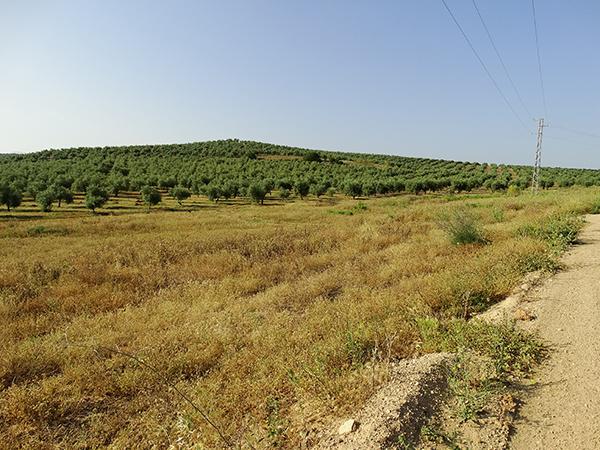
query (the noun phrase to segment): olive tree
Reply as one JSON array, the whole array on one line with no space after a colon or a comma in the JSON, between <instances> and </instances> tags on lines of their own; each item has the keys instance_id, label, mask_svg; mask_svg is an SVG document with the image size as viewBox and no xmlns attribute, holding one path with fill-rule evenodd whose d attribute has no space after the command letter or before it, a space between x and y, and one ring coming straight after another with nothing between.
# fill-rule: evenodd
<instances>
[{"instance_id":1,"label":"olive tree","mask_svg":"<svg viewBox=\"0 0 600 450\"><path fill-rule=\"evenodd\" d=\"M162 201L162 197L159 191L155 188L147 185L141 189L140 193L142 200L149 208L161 202Z\"/></svg>"},{"instance_id":2,"label":"olive tree","mask_svg":"<svg viewBox=\"0 0 600 450\"><path fill-rule=\"evenodd\" d=\"M294 187L296 192L300 197L302 199L307 195L309 194L310 190L310 184L306 181L302 180L300 180L296 182Z\"/></svg>"},{"instance_id":3,"label":"olive tree","mask_svg":"<svg viewBox=\"0 0 600 450\"><path fill-rule=\"evenodd\" d=\"M13 186L8 184L0 185L0 205L6 205L8 211L19 206L22 200L22 193Z\"/></svg>"},{"instance_id":4,"label":"olive tree","mask_svg":"<svg viewBox=\"0 0 600 450\"><path fill-rule=\"evenodd\" d=\"M318 198L326 193L328 188L327 184L323 183L318 183L311 186L311 193L317 197Z\"/></svg>"},{"instance_id":5,"label":"olive tree","mask_svg":"<svg viewBox=\"0 0 600 450\"><path fill-rule=\"evenodd\" d=\"M362 184L358 182L352 181L348 181L344 186L344 193L349 196L353 198L359 197L362 193Z\"/></svg>"},{"instance_id":6,"label":"olive tree","mask_svg":"<svg viewBox=\"0 0 600 450\"><path fill-rule=\"evenodd\" d=\"M264 200L266 196L267 191L263 185L256 183L254 183L249 186L248 191L248 195L253 201L257 203L264 204Z\"/></svg>"},{"instance_id":7,"label":"olive tree","mask_svg":"<svg viewBox=\"0 0 600 450\"><path fill-rule=\"evenodd\" d=\"M55 193L52 187L44 190L37 193L35 197L35 201L43 212L49 212L52 208L52 204L55 200Z\"/></svg>"},{"instance_id":8,"label":"olive tree","mask_svg":"<svg viewBox=\"0 0 600 450\"><path fill-rule=\"evenodd\" d=\"M291 194L291 191L287 189L283 188L285 189L280 189L279 194L280 198L285 200L289 198Z\"/></svg>"},{"instance_id":9,"label":"olive tree","mask_svg":"<svg viewBox=\"0 0 600 450\"><path fill-rule=\"evenodd\" d=\"M214 201L216 204L222 195L222 191L221 190L218 186L214 185L208 185L205 191L207 196L210 201Z\"/></svg>"},{"instance_id":10,"label":"olive tree","mask_svg":"<svg viewBox=\"0 0 600 450\"><path fill-rule=\"evenodd\" d=\"M54 196L58 203L58 207L60 207L63 201L68 204L72 204L74 199L72 192L68 189L62 185L56 184L52 188L54 192Z\"/></svg>"},{"instance_id":11,"label":"olive tree","mask_svg":"<svg viewBox=\"0 0 600 450\"><path fill-rule=\"evenodd\" d=\"M182 206L182 202L187 199L191 196L191 191L184 187L179 186L172 188L169 192L170 196L174 198L179 204L181 206Z\"/></svg>"},{"instance_id":12,"label":"olive tree","mask_svg":"<svg viewBox=\"0 0 600 450\"><path fill-rule=\"evenodd\" d=\"M109 199L109 195L106 189L100 186L96 185L91 185L87 187L85 198L85 206L93 211L94 213L97 208L101 208Z\"/></svg>"}]
</instances>

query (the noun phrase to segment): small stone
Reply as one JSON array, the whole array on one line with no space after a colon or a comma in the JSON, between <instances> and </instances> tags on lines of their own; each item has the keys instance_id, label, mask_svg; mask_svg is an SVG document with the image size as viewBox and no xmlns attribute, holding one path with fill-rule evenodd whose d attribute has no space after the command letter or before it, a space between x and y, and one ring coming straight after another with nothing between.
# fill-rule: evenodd
<instances>
[{"instance_id":1,"label":"small stone","mask_svg":"<svg viewBox=\"0 0 600 450\"><path fill-rule=\"evenodd\" d=\"M530 285L526 283L525 283L521 285L521 289L524 291L528 291L530 289Z\"/></svg>"},{"instance_id":2,"label":"small stone","mask_svg":"<svg viewBox=\"0 0 600 450\"><path fill-rule=\"evenodd\" d=\"M338 432L338 434L343 435L351 433L357 430L359 426L359 423L353 419L350 419L346 421L339 427Z\"/></svg>"},{"instance_id":3,"label":"small stone","mask_svg":"<svg viewBox=\"0 0 600 450\"><path fill-rule=\"evenodd\" d=\"M534 314L526 309L522 308L518 308L515 312L513 317L517 320L526 321L530 321L535 319L536 318L535 314Z\"/></svg>"}]
</instances>

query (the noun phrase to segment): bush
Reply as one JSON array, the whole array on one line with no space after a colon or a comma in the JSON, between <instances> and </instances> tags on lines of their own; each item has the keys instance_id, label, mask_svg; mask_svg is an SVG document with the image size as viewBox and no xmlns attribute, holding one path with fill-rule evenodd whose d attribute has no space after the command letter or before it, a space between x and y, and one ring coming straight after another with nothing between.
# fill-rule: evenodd
<instances>
[{"instance_id":1,"label":"bush","mask_svg":"<svg viewBox=\"0 0 600 450\"><path fill-rule=\"evenodd\" d=\"M475 216L471 212L464 208L460 208L447 215L441 217L439 221L439 225L448 235L452 243L458 245L484 243L488 243L483 235L480 224Z\"/></svg>"},{"instance_id":2,"label":"bush","mask_svg":"<svg viewBox=\"0 0 600 450\"><path fill-rule=\"evenodd\" d=\"M520 195L521 191L520 187L518 185L512 184L508 187L507 191L507 195L515 197Z\"/></svg>"}]
</instances>

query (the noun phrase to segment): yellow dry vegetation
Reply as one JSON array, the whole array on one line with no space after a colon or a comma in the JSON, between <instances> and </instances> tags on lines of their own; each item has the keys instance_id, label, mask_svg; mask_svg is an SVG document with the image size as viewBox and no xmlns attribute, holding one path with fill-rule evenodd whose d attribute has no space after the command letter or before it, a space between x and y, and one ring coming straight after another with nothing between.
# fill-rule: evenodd
<instances>
[{"instance_id":1,"label":"yellow dry vegetation","mask_svg":"<svg viewBox=\"0 0 600 450\"><path fill-rule=\"evenodd\" d=\"M268 206L242 205L208 206L192 212L136 209L120 215L98 216L72 209L70 213L0 215L0 448L165 448L221 448L228 444L249 448L311 446L323 426L357 408L385 380L387 362L421 353L418 317L450 318L468 316L509 293L526 271L541 267L550 256L547 242L517 234L519 228L564 211L584 212L599 194L597 189L571 189L516 197L497 195L381 198L363 201L366 209L349 200L298 202ZM464 207L479 218L490 244L453 245L437 224L443 212Z\"/></svg>"}]
</instances>

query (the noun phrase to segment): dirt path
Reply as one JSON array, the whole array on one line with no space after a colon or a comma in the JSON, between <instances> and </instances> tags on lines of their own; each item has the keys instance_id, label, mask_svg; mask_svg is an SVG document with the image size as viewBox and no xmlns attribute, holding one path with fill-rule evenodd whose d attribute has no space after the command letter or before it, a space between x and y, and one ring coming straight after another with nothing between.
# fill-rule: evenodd
<instances>
[{"instance_id":1,"label":"dirt path","mask_svg":"<svg viewBox=\"0 0 600 450\"><path fill-rule=\"evenodd\" d=\"M588 223L581 236L582 245L575 246L564 258L567 269L548 280L534 294L532 303L528 304L538 317L533 326L544 340L554 347L550 359L538 374L538 384L525 399L510 447L514 449L600 449L600 216L588 216Z\"/></svg>"}]
</instances>

